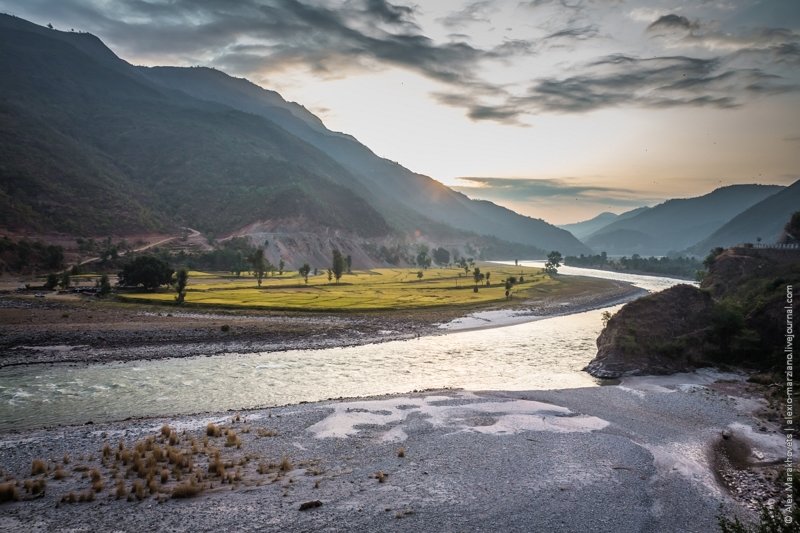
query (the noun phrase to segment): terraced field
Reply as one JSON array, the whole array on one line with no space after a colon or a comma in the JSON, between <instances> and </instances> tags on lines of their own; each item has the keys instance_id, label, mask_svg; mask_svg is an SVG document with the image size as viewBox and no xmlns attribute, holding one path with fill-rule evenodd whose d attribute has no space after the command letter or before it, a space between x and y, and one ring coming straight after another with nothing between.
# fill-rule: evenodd
<instances>
[{"instance_id":1,"label":"terraced field","mask_svg":"<svg viewBox=\"0 0 800 533\"><path fill-rule=\"evenodd\" d=\"M418 269L378 269L344 274L339 283L328 281L327 273L322 271L316 276L309 276L308 283L297 273L286 273L265 278L260 289L252 276L235 277L220 273L190 272L190 279L185 300L187 304L230 307L247 307L282 310L353 311L402 309L457 305L470 305L505 301L505 279L510 276L523 277L524 281L513 286L512 293L515 298L541 296L569 291L570 286L580 282L573 278L568 281L550 278L537 268L482 264L481 271L489 274L490 285L480 284L478 293L473 291L475 284L472 274L456 268L437 268L425 270L420 278ZM159 292L121 294L121 298L131 301L168 303L174 301L175 292L164 290Z\"/></svg>"}]
</instances>

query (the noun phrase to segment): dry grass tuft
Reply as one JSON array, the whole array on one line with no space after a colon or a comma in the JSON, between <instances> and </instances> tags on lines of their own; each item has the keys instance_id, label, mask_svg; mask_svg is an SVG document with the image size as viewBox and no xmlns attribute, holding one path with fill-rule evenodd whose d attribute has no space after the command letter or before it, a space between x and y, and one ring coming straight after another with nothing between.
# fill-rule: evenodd
<instances>
[{"instance_id":1,"label":"dry grass tuft","mask_svg":"<svg viewBox=\"0 0 800 533\"><path fill-rule=\"evenodd\" d=\"M118 479L116 483L116 487L115 492L116 499L124 499L127 495L127 490L124 482L122 479Z\"/></svg>"},{"instance_id":2,"label":"dry grass tuft","mask_svg":"<svg viewBox=\"0 0 800 533\"><path fill-rule=\"evenodd\" d=\"M170 434L172 433L172 429L168 424L164 424L161 429L161 435L165 438L169 438Z\"/></svg>"},{"instance_id":3,"label":"dry grass tuft","mask_svg":"<svg viewBox=\"0 0 800 533\"><path fill-rule=\"evenodd\" d=\"M103 446L102 451L102 456L105 460L106 459L110 458L111 454L111 449L110 445L106 442Z\"/></svg>"},{"instance_id":4,"label":"dry grass tuft","mask_svg":"<svg viewBox=\"0 0 800 533\"><path fill-rule=\"evenodd\" d=\"M65 465L69 464L70 460L70 458L68 454L64 454L63 459L63 464Z\"/></svg>"},{"instance_id":5,"label":"dry grass tuft","mask_svg":"<svg viewBox=\"0 0 800 533\"><path fill-rule=\"evenodd\" d=\"M228 430L226 440L225 447L234 447L241 448L241 441L237 434L232 430Z\"/></svg>"},{"instance_id":6,"label":"dry grass tuft","mask_svg":"<svg viewBox=\"0 0 800 533\"><path fill-rule=\"evenodd\" d=\"M80 495L78 498L79 503L80 502L89 502L94 501L95 496L93 491L89 490Z\"/></svg>"},{"instance_id":7,"label":"dry grass tuft","mask_svg":"<svg viewBox=\"0 0 800 533\"><path fill-rule=\"evenodd\" d=\"M73 491L68 493L62 496L61 501L63 503L70 503L68 504L76 503L78 499Z\"/></svg>"},{"instance_id":8,"label":"dry grass tuft","mask_svg":"<svg viewBox=\"0 0 800 533\"><path fill-rule=\"evenodd\" d=\"M32 461L31 475L47 474L47 465L45 461L41 459L36 459Z\"/></svg>"},{"instance_id":9,"label":"dry grass tuft","mask_svg":"<svg viewBox=\"0 0 800 533\"><path fill-rule=\"evenodd\" d=\"M262 438L269 437L273 437L277 435L277 431L272 430L265 428L259 428L257 431L257 435Z\"/></svg>"},{"instance_id":10,"label":"dry grass tuft","mask_svg":"<svg viewBox=\"0 0 800 533\"><path fill-rule=\"evenodd\" d=\"M210 422L207 426L206 431L206 435L210 437L217 437L221 436L222 431L221 431L220 427L215 424L211 423Z\"/></svg>"},{"instance_id":11,"label":"dry grass tuft","mask_svg":"<svg viewBox=\"0 0 800 533\"><path fill-rule=\"evenodd\" d=\"M16 486L15 482L11 481L7 481L9 482L0 483L0 503L4 503L19 500L19 493Z\"/></svg>"},{"instance_id":12,"label":"dry grass tuft","mask_svg":"<svg viewBox=\"0 0 800 533\"><path fill-rule=\"evenodd\" d=\"M24 487L26 491L32 495L43 494L45 493L46 483L45 479L36 479L32 480L26 480L24 483Z\"/></svg>"},{"instance_id":13,"label":"dry grass tuft","mask_svg":"<svg viewBox=\"0 0 800 533\"><path fill-rule=\"evenodd\" d=\"M53 474L53 479L56 480L61 480L68 476L67 475L66 471L62 468L61 467L57 467Z\"/></svg>"},{"instance_id":14,"label":"dry grass tuft","mask_svg":"<svg viewBox=\"0 0 800 533\"><path fill-rule=\"evenodd\" d=\"M174 487L172 493L172 498L190 498L196 496L202 492L203 488L201 485L197 484L193 477L185 482L179 484Z\"/></svg>"},{"instance_id":15,"label":"dry grass tuft","mask_svg":"<svg viewBox=\"0 0 800 533\"><path fill-rule=\"evenodd\" d=\"M379 471L375 473L373 477L378 480L379 483L384 483L387 478L388 478L388 474L382 471Z\"/></svg>"},{"instance_id":16,"label":"dry grass tuft","mask_svg":"<svg viewBox=\"0 0 800 533\"><path fill-rule=\"evenodd\" d=\"M144 483L138 479L133 482L131 493L135 495L136 499L140 501L146 498L147 496Z\"/></svg>"},{"instance_id":17,"label":"dry grass tuft","mask_svg":"<svg viewBox=\"0 0 800 533\"><path fill-rule=\"evenodd\" d=\"M280 463L279 464L279 468L281 472L287 472L292 470L293 466L288 457L289 456L283 456Z\"/></svg>"},{"instance_id":18,"label":"dry grass tuft","mask_svg":"<svg viewBox=\"0 0 800 533\"><path fill-rule=\"evenodd\" d=\"M402 448L399 448L397 452L397 456L400 458L404 458L406 453L405 448L401 447Z\"/></svg>"}]
</instances>

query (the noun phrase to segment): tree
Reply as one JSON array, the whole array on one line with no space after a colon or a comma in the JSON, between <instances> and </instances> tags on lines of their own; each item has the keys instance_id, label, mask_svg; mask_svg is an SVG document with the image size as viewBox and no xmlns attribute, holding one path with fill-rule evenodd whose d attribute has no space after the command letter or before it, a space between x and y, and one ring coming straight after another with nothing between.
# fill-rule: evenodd
<instances>
[{"instance_id":1,"label":"tree","mask_svg":"<svg viewBox=\"0 0 800 533\"><path fill-rule=\"evenodd\" d=\"M329 282L331 282L333 277L333 273L331 269L327 269L327 277Z\"/></svg>"},{"instance_id":2,"label":"tree","mask_svg":"<svg viewBox=\"0 0 800 533\"><path fill-rule=\"evenodd\" d=\"M442 247L440 247L433 250L433 258L436 263L440 265L447 265L450 261L450 252Z\"/></svg>"},{"instance_id":3,"label":"tree","mask_svg":"<svg viewBox=\"0 0 800 533\"><path fill-rule=\"evenodd\" d=\"M263 249L257 249L249 259L254 277L256 276L258 287L261 287L263 279L268 267L268 263L265 258Z\"/></svg>"},{"instance_id":4,"label":"tree","mask_svg":"<svg viewBox=\"0 0 800 533\"><path fill-rule=\"evenodd\" d=\"M47 276L47 279L44 285L45 288L51 290L55 288L58 284L58 278L57 274L53 273L52 273Z\"/></svg>"},{"instance_id":5,"label":"tree","mask_svg":"<svg viewBox=\"0 0 800 533\"><path fill-rule=\"evenodd\" d=\"M547 260L544 267L545 272L551 276L557 273L558 269L561 265L563 259L561 254L557 251L551 251L547 256Z\"/></svg>"},{"instance_id":6,"label":"tree","mask_svg":"<svg viewBox=\"0 0 800 533\"><path fill-rule=\"evenodd\" d=\"M418 248L418 253L416 257L416 265L424 269L428 268L431 263L431 259L428 255L428 247L424 245L420 245Z\"/></svg>"},{"instance_id":7,"label":"tree","mask_svg":"<svg viewBox=\"0 0 800 533\"><path fill-rule=\"evenodd\" d=\"M486 286L490 286L490 272L486 272L485 274Z\"/></svg>"},{"instance_id":8,"label":"tree","mask_svg":"<svg viewBox=\"0 0 800 533\"><path fill-rule=\"evenodd\" d=\"M417 278L420 279L423 277L423 271L418 271L417 274Z\"/></svg>"},{"instance_id":9,"label":"tree","mask_svg":"<svg viewBox=\"0 0 800 533\"><path fill-rule=\"evenodd\" d=\"M97 283L98 293L99 296L104 296L108 295L111 291L111 285L107 274L103 274L100 279Z\"/></svg>"},{"instance_id":10,"label":"tree","mask_svg":"<svg viewBox=\"0 0 800 533\"><path fill-rule=\"evenodd\" d=\"M308 277L311 270L309 265L308 263L304 263L300 268L298 272L304 278L306 285L308 282Z\"/></svg>"},{"instance_id":11,"label":"tree","mask_svg":"<svg viewBox=\"0 0 800 533\"><path fill-rule=\"evenodd\" d=\"M176 303L179 305L183 303L185 298L186 292L186 287L188 283L188 269L182 268L177 272L175 285L176 293Z\"/></svg>"},{"instance_id":12,"label":"tree","mask_svg":"<svg viewBox=\"0 0 800 533\"><path fill-rule=\"evenodd\" d=\"M479 267L475 267L474 271L473 272L473 278L475 283L474 292L478 292L478 285L484 278L484 274L482 274Z\"/></svg>"},{"instance_id":13,"label":"tree","mask_svg":"<svg viewBox=\"0 0 800 533\"><path fill-rule=\"evenodd\" d=\"M704 258L703 264L706 269L710 269L712 265L718 256L724 252L724 248L720 247L716 247L711 250L705 259Z\"/></svg>"},{"instance_id":14,"label":"tree","mask_svg":"<svg viewBox=\"0 0 800 533\"><path fill-rule=\"evenodd\" d=\"M70 274L68 270L64 270L66 271L63 271L61 277L59 281L59 286L63 289L65 290L69 288L71 282L70 278Z\"/></svg>"},{"instance_id":15,"label":"tree","mask_svg":"<svg viewBox=\"0 0 800 533\"><path fill-rule=\"evenodd\" d=\"M279 261L278 270L279 268L279 275L282 275L284 270L285 264L283 257Z\"/></svg>"},{"instance_id":16,"label":"tree","mask_svg":"<svg viewBox=\"0 0 800 533\"><path fill-rule=\"evenodd\" d=\"M351 255L348 254L345 259L346 266L346 270L348 274L351 273L352 265L352 259Z\"/></svg>"},{"instance_id":17,"label":"tree","mask_svg":"<svg viewBox=\"0 0 800 533\"><path fill-rule=\"evenodd\" d=\"M146 289L152 290L162 285L168 285L171 283L174 271L165 261L153 256L141 256L134 259L123 266L123 270L119 274L119 279L120 285L127 286L142 286Z\"/></svg>"},{"instance_id":18,"label":"tree","mask_svg":"<svg viewBox=\"0 0 800 533\"><path fill-rule=\"evenodd\" d=\"M334 249L332 255L332 264L331 271L336 280L337 285L341 277L345 270L345 262L344 258L341 253L338 249Z\"/></svg>"}]
</instances>

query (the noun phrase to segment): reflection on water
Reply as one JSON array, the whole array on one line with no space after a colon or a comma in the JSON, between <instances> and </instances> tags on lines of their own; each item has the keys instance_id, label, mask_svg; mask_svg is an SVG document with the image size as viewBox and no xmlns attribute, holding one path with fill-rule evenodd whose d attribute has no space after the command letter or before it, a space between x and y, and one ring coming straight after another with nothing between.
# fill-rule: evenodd
<instances>
[{"instance_id":1,"label":"reflection on water","mask_svg":"<svg viewBox=\"0 0 800 533\"><path fill-rule=\"evenodd\" d=\"M168 415L278 405L340 397L372 395L442 387L515 390L583 387L596 385L595 379L580 371L595 354L595 340L601 328L601 310L567 315L512 326L355 347L217 356L101 365L69 365L14 367L0 370L0 430L60 424L79 424L88 421L118 420L131 416ZM633 276L641 287L656 291L676 283L672 279ZM623 275L598 271L602 277L617 279Z\"/></svg>"}]
</instances>

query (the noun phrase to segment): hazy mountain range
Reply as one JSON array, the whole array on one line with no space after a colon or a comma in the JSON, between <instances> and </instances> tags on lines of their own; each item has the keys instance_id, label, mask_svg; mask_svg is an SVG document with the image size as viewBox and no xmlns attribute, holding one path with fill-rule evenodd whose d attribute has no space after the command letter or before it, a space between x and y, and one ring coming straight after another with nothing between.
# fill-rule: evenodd
<instances>
[{"instance_id":1,"label":"hazy mountain range","mask_svg":"<svg viewBox=\"0 0 800 533\"><path fill-rule=\"evenodd\" d=\"M590 251L568 231L488 202L472 200L434 180L379 157L351 136L328 130L319 119L302 107L251 83L208 68L135 67L117 57L97 38L89 34L54 31L5 14L0 19L0 227L43 232L59 232L78 235L129 234L152 231L170 232L186 225L216 235L225 235L261 221L285 221L287 227L336 229L365 238L411 235L454 243L477 235L521 244L520 251L528 254L556 249L568 254Z\"/></svg>"},{"instance_id":2,"label":"hazy mountain range","mask_svg":"<svg viewBox=\"0 0 800 533\"><path fill-rule=\"evenodd\" d=\"M716 246L725 246L761 240L766 243L776 242L793 212L800 209L800 180L788 187L772 185L735 185L719 188L703 196L683 199L673 199L652 207L633 210L619 215L604 213L586 221L561 227L571 231L595 251L604 251L613 255L662 255L672 252L689 253L702 256Z\"/></svg>"}]
</instances>

